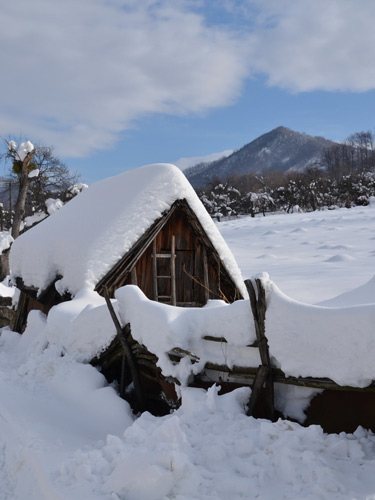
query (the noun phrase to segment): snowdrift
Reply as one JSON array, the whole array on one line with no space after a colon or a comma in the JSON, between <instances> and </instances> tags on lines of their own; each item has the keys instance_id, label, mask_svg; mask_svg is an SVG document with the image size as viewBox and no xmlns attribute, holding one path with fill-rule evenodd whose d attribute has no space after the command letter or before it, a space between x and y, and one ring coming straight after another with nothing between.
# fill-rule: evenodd
<instances>
[{"instance_id":1,"label":"snowdrift","mask_svg":"<svg viewBox=\"0 0 375 500\"><path fill-rule=\"evenodd\" d=\"M273 364L288 376L299 377L327 377L340 386L367 387L375 378L375 339L374 335L375 315L375 304L366 304L340 308L332 308L303 304L284 295L265 273L261 278L266 291L267 308L266 317L266 333ZM205 308L190 308L174 307L149 300L136 286L130 285L117 290L115 303L123 324L130 323L133 338L145 346L158 357L158 365L166 376L172 375L186 385L190 376L198 373L209 362L220 365L257 367L260 362L258 349L251 346L256 340L249 300L241 300L229 305L221 301L210 301ZM73 300L54 307L48 316L46 330L48 341L61 345L64 350L82 360L88 361L106 349L116 334L103 299L93 292L82 290ZM174 348L181 348L194 354L199 361L193 364L188 361L175 365L167 354ZM211 341L206 339L225 339L226 342Z\"/></svg>"}]
</instances>

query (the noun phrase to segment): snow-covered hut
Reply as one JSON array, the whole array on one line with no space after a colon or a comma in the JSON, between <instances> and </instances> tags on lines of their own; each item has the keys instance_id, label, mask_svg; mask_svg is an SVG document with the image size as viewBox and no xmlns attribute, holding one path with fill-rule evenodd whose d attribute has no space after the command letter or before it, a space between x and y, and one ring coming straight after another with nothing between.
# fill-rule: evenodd
<instances>
[{"instance_id":1,"label":"snow-covered hut","mask_svg":"<svg viewBox=\"0 0 375 500\"><path fill-rule=\"evenodd\" d=\"M155 164L145 166L96 183L36 227L20 236L13 244L10 257L13 278L21 291L16 328L19 332L24 328L28 312L32 309L38 309L47 314L51 307L74 296L83 288L88 288L102 294L105 286L111 296L116 289L126 284L137 284L148 298L173 305L190 306L202 306L211 298L225 298L230 302L242 297L245 292L241 274L231 252L188 181L178 168L169 164Z\"/></svg>"}]
</instances>

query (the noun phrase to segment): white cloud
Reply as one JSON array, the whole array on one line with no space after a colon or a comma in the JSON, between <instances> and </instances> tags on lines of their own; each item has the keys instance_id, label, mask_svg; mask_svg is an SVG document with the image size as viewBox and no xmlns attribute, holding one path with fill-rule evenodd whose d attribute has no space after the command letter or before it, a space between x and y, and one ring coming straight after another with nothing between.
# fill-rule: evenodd
<instances>
[{"instance_id":1,"label":"white cloud","mask_svg":"<svg viewBox=\"0 0 375 500\"><path fill-rule=\"evenodd\" d=\"M227 30L205 26L202 16L188 11L184 1L121 0L65 0L61 2L54 0L14 0L3 5L0 20L0 45L8 48L0 53L1 74L0 87L2 97L0 127L0 135L23 132L34 140L41 138L44 143L55 145L60 154L78 156L113 145L120 133L145 114L158 112L179 114L204 112L214 107L231 104L239 94L246 72L244 59L247 48L237 36Z\"/></svg>"},{"instance_id":2,"label":"white cloud","mask_svg":"<svg viewBox=\"0 0 375 500\"><path fill-rule=\"evenodd\" d=\"M258 0L249 2L252 6L257 5L259 9L258 24L254 31L253 48L257 57L252 59L252 70L267 74L269 84L297 92L318 90L331 91L349 91L360 92L375 89L375 32L374 28L375 4L374 0L307 0L269 0L265 3Z\"/></svg>"},{"instance_id":3,"label":"white cloud","mask_svg":"<svg viewBox=\"0 0 375 500\"><path fill-rule=\"evenodd\" d=\"M175 114L204 113L219 106L229 105L239 97L244 80L251 74L263 73L270 84L295 92L319 90L338 91L366 91L375 88L375 31L372 26L375 15L375 0L237 0L159 0L19 0L3 2L0 20L0 63L2 70L0 81L0 135L23 133L29 139L56 146L57 153L66 156L84 156L93 151L112 147L123 131L134 125L139 118L152 113L166 113Z\"/></svg>"}]
</instances>

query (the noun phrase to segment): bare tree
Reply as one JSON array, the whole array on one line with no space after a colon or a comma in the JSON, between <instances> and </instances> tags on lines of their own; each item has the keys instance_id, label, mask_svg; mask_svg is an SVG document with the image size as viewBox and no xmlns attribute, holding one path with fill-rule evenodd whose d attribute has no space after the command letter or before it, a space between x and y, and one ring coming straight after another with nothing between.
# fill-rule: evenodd
<instances>
[{"instance_id":1,"label":"bare tree","mask_svg":"<svg viewBox=\"0 0 375 500\"><path fill-rule=\"evenodd\" d=\"M30 141L21 142L18 147L14 140L4 140L6 151L0 157L6 161L11 162L9 182L15 181L18 190L14 207L14 213L10 225L11 236L15 239L19 236L27 209L29 213L45 210L45 202L47 198L60 196L64 198L66 192L71 185L77 183L79 179L79 175L71 172L53 153L53 147L34 146ZM9 274L9 249L3 252L0 258L0 281ZM10 217L13 208L10 201Z\"/></svg>"},{"instance_id":2,"label":"bare tree","mask_svg":"<svg viewBox=\"0 0 375 500\"><path fill-rule=\"evenodd\" d=\"M39 173L30 186L26 204L26 208L30 211L43 211L45 208L45 202L47 198L54 198L58 197L65 201L66 193L69 187L78 182L80 177L77 173L71 172L65 164L55 155L52 147L45 147L36 145L33 160L36 169L38 169Z\"/></svg>"}]
</instances>

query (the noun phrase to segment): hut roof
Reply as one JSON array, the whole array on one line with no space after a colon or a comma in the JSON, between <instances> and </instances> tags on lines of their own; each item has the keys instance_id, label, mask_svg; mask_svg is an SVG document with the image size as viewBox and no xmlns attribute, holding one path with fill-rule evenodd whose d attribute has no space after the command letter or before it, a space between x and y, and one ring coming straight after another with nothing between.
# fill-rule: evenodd
<instances>
[{"instance_id":1,"label":"hut roof","mask_svg":"<svg viewBox=\"0 0 375 500\"><path fill-rule=\"evenodd\" d=\"M223 264L241 293L246 293L240 271L231 252L185 176L177 167L169 164L154 164L144 166L98 182L94 184L36 227L20 236L12 246L10 258L13 279L21 277L24 285L42 291L59 276L62 278L55 284L59 293L68 292L74 295L83 287L93 288L132 247L151 225L157 220L178 200L185 199L191 209L195 214L218 254Z\"/></svg>"}]
</instances>

